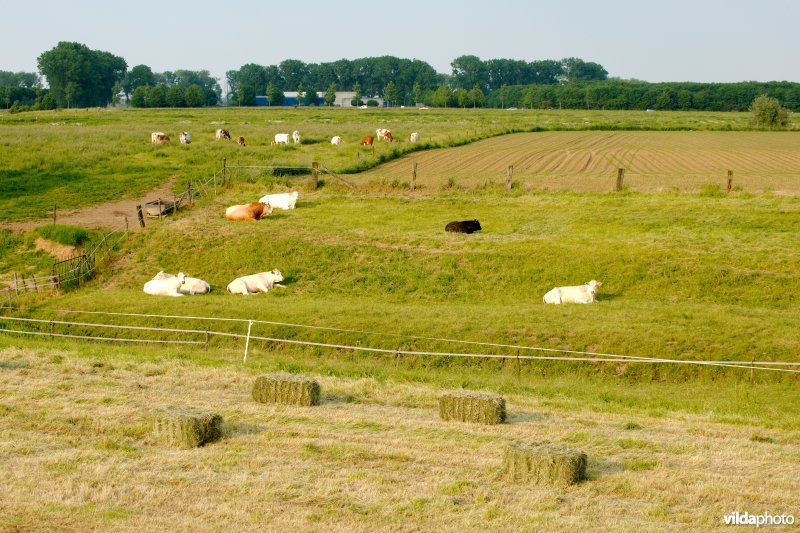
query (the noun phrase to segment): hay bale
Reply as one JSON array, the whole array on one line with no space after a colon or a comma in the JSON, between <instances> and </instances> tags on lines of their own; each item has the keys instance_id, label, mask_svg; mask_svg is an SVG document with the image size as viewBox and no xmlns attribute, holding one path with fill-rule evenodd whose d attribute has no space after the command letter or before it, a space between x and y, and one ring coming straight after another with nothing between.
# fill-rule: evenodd
<instances>
[{"instance_id":1,"label":"hay bale","mask_svg":"<svg viewBox=\"0 0 800 533\"><path fill-rule=\"evenodd\" d=\"M222 416L199 408L184 406L167 405L160 407L153 412L153 433L159 439L172 445L180 447L197 447L221 438Z\"/></svg>"},{"instance_id":2,"label":"hay bale","mask_svg":"<svg viewBox=\"0 0 800 533\"><path fill-rule=\"evenodd\" d=\"M506 418L506 412L505 399L497 394L461 390L445 393L439 400L439 415L444 420L453 420L486 424L499 424L504 422Z\"/></svg>"},{"instance_id":3,"label":"hay bale","mask_svg":"<svg viewBox=\"0 0 800 533\"><path fill-rule=\"evenodd\" d=\"M273 403L302 406L311 406L319 404L320 394L320 387L316 380L310 378L288 374L271 374L258 377L254 384L252 394L255 401L262 403Z\"/></svg>"},{"instance_id":4,"label":"hay bale","mask_svg":"<svg viewBox=\"0 0 800 533\"><path fill-rule=\"evenodd\" d=\"M503 458L503 474L507 481L532 483L538 485L568 485L577 483L586 478L587 455L579 450L552 443L528 443L516 441L506 445Z\"/></svg>"}]
</instances>

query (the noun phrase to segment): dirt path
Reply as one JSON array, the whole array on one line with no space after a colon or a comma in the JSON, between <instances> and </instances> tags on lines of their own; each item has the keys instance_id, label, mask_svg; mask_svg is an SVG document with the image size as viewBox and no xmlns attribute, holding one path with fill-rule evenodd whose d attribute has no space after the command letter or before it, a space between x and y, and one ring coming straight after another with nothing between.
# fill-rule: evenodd
<instances>
[{"instance_id":1,"label":"dirt path","mask_svg":"<svg viewBox=\"0 0 800 533\"><path fill-rule=\"evenodd\" d=\"M150 191L140 198L123 200L83 207L73 210L57 211L57 223L72 225L89 228L117 229L125 226L125 217L127 217L130 229L138 226L136 206L158 198L171 199L173 194L174 181L170 181ZM16 232L28 230L53 221L46 218L35 221L7 222L0 222L0 228L6 228Z\"/></svg>"}]
</instances>

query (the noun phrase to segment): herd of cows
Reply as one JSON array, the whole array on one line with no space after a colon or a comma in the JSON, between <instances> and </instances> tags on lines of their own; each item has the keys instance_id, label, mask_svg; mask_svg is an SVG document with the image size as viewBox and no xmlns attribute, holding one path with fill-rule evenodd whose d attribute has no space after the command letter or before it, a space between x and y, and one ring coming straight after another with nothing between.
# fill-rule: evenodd
<instances>
[{"instance_id":1,"label":"herd of cows","mask_svg":"<svg viewBox=\"0 0 800 533\"><path fill-rule=\"evenodd\" d=\"M256 221L270 215L274 209L294 210L299 195L297 191L288 193L267 194L255 202L227 207L225 214L226 219L232 221ZM212 289L208 283L199 279L185 276L182 272L177 275L166 274L162 271L144 285L144 292L152 295L175 296L206 294ZM284 287L278 283L284 279L280 271L276 269L269 272L263 272L237 278L227 285L227 293L245 295L266 292L276 286ZM586 284L577 286L556 287L546 293L542 299L545 304L579 303L587 304L595 301L597 290L603 283L592 280ZM448 222L444 231L471 234L482 229L477 219ZM275 134L272 145L282 144L288 145L290 138L296 144L301 143L301 133L295 129L292 134L284 133ZM394 138L390 130L383 128L377 128L376 135L379 141L393 142ZM162 132L152 132L151 143L169 142L171 138ZM231 140L232 136L227 129L216 129L216 140ZM372 146L376 137L367 135L361 139L360 146ZM191 144L191 136L189 132L181 132L179 136L181 144ZM420 138L419 132L412 132L409 138L409 142L418 142ZM331 140L331 144L340 145L343 141L341 136L335 135ZM240 136L235 139L239 145L246 146L244 137Z\"/></svg>"},{"instance_id":2,"label":"herd of cows","mask_svg":"<svg viewBox=\"0 0 800 533\"><path fill-rule=\"evenodd\" d=\"M394 138L390 130L383 128L378 128L376 131L376 137L369 135L363 136L360 142L360 146L372 146L375 139L382 141L393 142ZM291 133L281 133L275 134L271 144L274 145L289 145L290 138L295 145L301 143L301 133L296 130ZM171 141L170 137L163 132L151 132L151 142L155 144L160 144ZM232 140L232 136L228 130L220 128L216 130L215 136L216 140ZM188 132L180 132L179 139L181 144L191 144L191 134ZM343 137L336 135L331 138L330 143L337 146L343 144ZM420 133L414 132L409 135L409 142L418 142L420 139ZM236 143L241 146L246 146L246 142L244 136L236 136Z\"/></svg>"}]
</instances>

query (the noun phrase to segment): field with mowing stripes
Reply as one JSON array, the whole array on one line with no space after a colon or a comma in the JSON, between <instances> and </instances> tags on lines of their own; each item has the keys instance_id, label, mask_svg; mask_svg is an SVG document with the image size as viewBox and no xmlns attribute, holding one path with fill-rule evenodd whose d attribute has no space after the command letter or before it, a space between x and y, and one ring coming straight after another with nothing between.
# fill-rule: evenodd
<instances>
[{"instance_id":1,"label":"field with mowing stripes","mask_svg":"<svg viewBox=\"0 0 800 533\"><path fill-rule=\"evenodd\" d=\"M454 184L470 187L490 183L505 184L507 166L513 165L513 179L523 188L599 192L611 191L619 168L626 168L625 184L629 190L639 192L694 192L715 184L725 189L728 169L734 172L734 188L751 193L800 194L800 135L789 132L737 132L577 131L522 133L492 138L461 147L418 152L373 169L359 176L363 181L410 182L412 165L417 162L417 184L435 189Z\"/></svg>"}]
</instances>

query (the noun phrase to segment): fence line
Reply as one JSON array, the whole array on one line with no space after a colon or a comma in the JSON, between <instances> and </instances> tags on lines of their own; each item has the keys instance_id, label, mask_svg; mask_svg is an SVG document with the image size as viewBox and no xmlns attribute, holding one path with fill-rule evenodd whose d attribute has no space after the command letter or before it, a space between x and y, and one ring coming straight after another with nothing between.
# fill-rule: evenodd
<instances>
[{"instance_id":1,"label":"fence line","mask_svg":"<svg viewBox=\"0 0 800 533\"><path fill-rule=\"evenodd\" d=\"M25 322L135 330L180 333L205 334L207 338L213 335L246 340L245 362L251 339L272 342L385 354L420 356L524 360L537 361L606 362L621 362L663 364L682 364L794 373L800 373L799 369L773 368L769 366L800 366L800 363L787 362L719 361L697 361L662 358L647 358L639 357L631 359L624 355L608 354L597 354L593 357L529 355L422 351L359 346L250 335L252 323L266 323L262 320L222 319L248 323L248 331L246 335L219 331L104 324L15 317L4 317L0 320L9 320ZM44 332L31 332L19 330L0 329L0 332L96 340L118 340L110 337L83 335L79 336ZM207 344L208 341L178 341L158 339L122 339L121 342L143 342L185 344ZM218 320L211 317L194 317L210 320ZM547 349L567 353L567 350ZM484 343L490 346L499 346L491 343ZM147 315L158 317L167 315ZM530 349L538 349L535 347L526 347Z\"/></svg>"}]
</instances>

